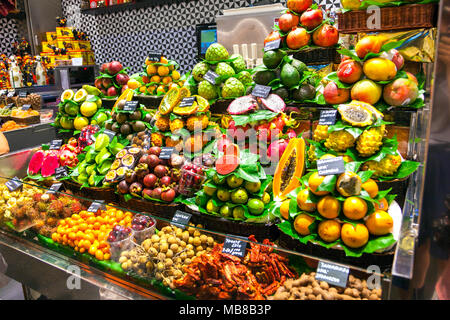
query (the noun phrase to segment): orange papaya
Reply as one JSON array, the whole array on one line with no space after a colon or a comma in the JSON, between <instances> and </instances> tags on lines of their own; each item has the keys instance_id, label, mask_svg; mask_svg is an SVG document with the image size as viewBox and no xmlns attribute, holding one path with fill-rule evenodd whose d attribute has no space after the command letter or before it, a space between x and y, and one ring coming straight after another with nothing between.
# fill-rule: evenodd
<instances>
[{"instance_id":1,"label":"orange papaya","mask_svg":"<svg viewBox=\"0 0 450 320\"><path fill-rule=\"evenodd\" d=\"M297 188L300 184L299 178L303 175L304 169L304 163L305 143L303 138L294 138L289 141L288 145L282 155L275 172L273 182L273 194L274 200L284 200L290 192Z\"/></svg>"}]
</instances>

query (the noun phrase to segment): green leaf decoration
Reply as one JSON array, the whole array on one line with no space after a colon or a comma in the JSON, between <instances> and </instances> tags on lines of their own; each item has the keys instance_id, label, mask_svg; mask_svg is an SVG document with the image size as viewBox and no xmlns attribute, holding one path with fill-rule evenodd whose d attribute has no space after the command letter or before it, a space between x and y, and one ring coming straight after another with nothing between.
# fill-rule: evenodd
<instances>
[{"instance_id":1,"label":"green leaf decoration","mask_svg":"<svg viewBox=\"0 0 450 320\"><path fill-rule=\"evenodd\" d=\"M347 56L356 61L361 62L361 59L359 58L354 50L350 50L345 48L341 48L341 49L337 51L339 53L345 56Z\"/></svg>"},{"instance_id":2,"label":"green leaf decoration","mask_svg":"<svg viewBox=\"0 0 450 320\"><path fill-rule=\"evenodd\" d=\"M326 191L333 192L336 184L337 178L337 176L335 175L327 175L320 185L318 186L317 191Z\"/></svg>"},{"instance_id":3,"label":"green leaf decoration","mask_svg":"<svg viewBox=\"0 0 450 320\"><path fill-rule=\"evenodd\" d=\"M407 177L418 169L421 164L420 162L405 160L404 162L403 160L399 168L395 174L391 176L380 176L377 178L381 181L387 181L395 179L402 179Z\"/></svg>"},{"instance_id":4,"label":"green leaf decoration","mask_svg":"<svg viewBox=\"0 0 450 320\"><path fill-rule=\"evenodd\" d=\"M331 72L326 76L322 79L335 82L338 87L339 88L343 88L347 89L352 87L354 85L352 84L347 84L340 81L337 75L337 72Z\"/></svg>"},{"instance_id":5,"label":"green leaf decoration","mask_svg":"<svg viewBox=\"0 0 450 320\"><path fill-rule=\"evenodd\" d=\"M368 171L360 171L357 173L361 179L362 183L364 183L371 178L374 172L375 171L370 170L366 170Z\"/></svg>"},{"instance_id":6,"label":"green leaf decoration","mask_svg":"<svg viewBox=\"0 0 450 320\"><path fill-rule=\"evenodd\" d=\"M277 225L278 228L284 233L299 241L304 244L306 244L309 240L314 239L314 235L303 236L299 235L295 230L292 225L290 221L285 221L278 224Z\"/></svg>"}]
</instances>

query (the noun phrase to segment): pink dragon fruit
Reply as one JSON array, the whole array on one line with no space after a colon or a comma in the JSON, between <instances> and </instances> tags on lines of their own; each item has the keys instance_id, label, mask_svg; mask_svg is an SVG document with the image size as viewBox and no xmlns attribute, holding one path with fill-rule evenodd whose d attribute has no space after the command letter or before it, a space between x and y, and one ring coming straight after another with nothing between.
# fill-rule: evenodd
<instances>
[{"instance_id":1,"label":"pink dragon fruit","mask_svg":"<svg viewBox=\"0 0 450 320\"><path fill-rule=\"evenodd\" d=\"M267 151L267 154L271 161L279 161L279 160L287 147L288 143L288 139L283 139L281 140L277 140L271 143Z\"/></svg>"},{"instance_id":2,"label":"pink dragon fruit","mask_svg":"<svg viewBox=\"0 0 450 320\"><path fill-rule=\"evenodd\" d=\"M282 98L275 94L271 94L266 98L260 98L260 103L261 107L277 113L283 112L286 108L286 104L284 102Z\"/></svg>"},{"instance_id":3,"label":"pink dragon fruit","mask_svg":"<svg viewBox=\"0 0 450 320\"><path fill-rule=\"evenodd\" d=\"M42 164L41 171L42 178L43 177L47 177L52 176L55 172L56 168L60 167L59 166L58 156L54 154L47 154Z\"/></svg>"},{"instance_id":4,"label":"pink dragon fruit","mask_svg":"<svg viewBox=\"0 0 450 320\"><path fill-rule=\"evenodd\" d=\"M43 150L38 150L32 157L28 165L28 174L30 175L34 175L39 173L42 167L43 162L45 157L45 154Z\"/></svg>"},{"instance_id":5,"label":"pink dragon fruit","mask_svg":"<svg viewBox=\"0 0 450 320\"><path fill-rule=\"evenodd\" d=\"M247 113L252 110L256 109L258 106L257 102L253 96L252 95L248 95L236 99L228 106L227 110L229 114L234 115L238 115Z\"/></svg>"}]
</instances>

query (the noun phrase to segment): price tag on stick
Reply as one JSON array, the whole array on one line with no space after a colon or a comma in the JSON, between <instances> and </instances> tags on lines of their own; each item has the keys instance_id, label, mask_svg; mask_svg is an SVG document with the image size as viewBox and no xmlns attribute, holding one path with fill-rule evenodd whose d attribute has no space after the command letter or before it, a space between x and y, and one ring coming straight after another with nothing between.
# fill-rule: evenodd
<instances>
[{"instance_id":1,"label":"price tag on stick","mask_svg":"<svg viewBox=\"0 0 450 320\"><path fill-rule=\"evenodd\" d=\"M173 152L175 148L173 147L162 147L159 155L159 159L165 160L169 160L170 159Z\"/></svg>"},{"instance_id":2,"label":"price tag on stick","mask_svg":"<svg viewBox=\"0 0 450 320\"><path fill-rule=\"evenodd\" d=\"M196 97L187 97L185 98L181 101L179 108L180 107L191 107L194 103L195 101L196 103Z\"/></svg>"},{"instance_id":3,"label":"price tag on stick","mask_svg":"<svg viewBox=\"0 0 450 320\"><path fill-rule=\"evenodd\" d=\"M62 144L62 140L60 139L54 139L56 140L52 140L49 147L50 150L59 150Z\"/></svg>"},{"instance_id":4,"label":"price tag on stick","mask_svg":"<svg viewBox=\"0 0 450 320\"><path fill-rule=\"evenodd\" d=\"M158 62L160 61L162 56L162 52L160 51L154 50L150 50L147 55L149 60L152 61Z\"/></svg>"},{"instance_id":5,"label":"price tag on stick","mask_svg":"<svg viewBox=\"0 0 450 320\"><path fill-rule=\"evenodd\" d=\"M333 109L334 110L321 110L320 114L319 123L317 124L322 125L334 125L336 122L337 110Z\"/></svg>"},{"instance_id":6,"label":"price tag on stick","mask_svg":"<svg viewBox=\"0 0 450 320\"><path fill-rule=\"evenodd\" d=\"M29 104L25 104L23 105L22 105L21 109L24 111L26 111L30 109L31 107L31 105Z\"/></svg>"},{"instance_id":7,"label":"price tag on stick","mask_svg":"<svg viewBox=\"0 0 450 320\"><path fill-rule=\"evenodd\" d=\"M316 280L320 281L324 281L332 285L342 287L346 289L349 272L349 268L347 267L321 261L319 261L318 267L316 271L316 277L315 275Z\"/></svg>"},{"instance_id":8,"label":"price tag on stick","mask_svg":"<svg viewBox=\"0 0 450 320\"><path fill-rule=\"evenodd\" d=\"M7 187L11 192L14 191L23 185L22 181L16 176L5 183L5 184Z\"/></svg>"},{"instance_id":9,"label":"price tag on stick","mask_svg":"<svg viewBox=\"0 0 450 320\"><path fill-rule=\"evenodd\" d=\"M105 207L104 200L94 200L96 201L92 202L87 211L90 212L96 213L99 209L102 209L102 211Z\"/></svg>"},{"instance_id":10,"label":"price tag on stick","mask_svg":"<svg viewBox=\"0 0 450 320\"><path fill-rule=\"evenodd\" d=\"M247 242L243 240L239 240L234 238L239 238L245 239L243 237L233 236L235 235L226 236L223 246L222 252L225 253L230 254L235 256L244 257L246 253Z\"/></svg>"},{"instance_id":11,"label":"price tag on stick","mask_svg":"<svg viewBox=\"0 0 450 320\"><path fill-rule=\"evenodd\" d=\"M256 84L252 92L252 95L256 97L267 98L271 90L271 87L269 86L260 85Z\"/></svg>"},{"instance_id":12,"label":"price tag on stick","mask_svg":"<svg viewBox=\"0 0 450 320\"><path fill-rule=\"evenodd\" d=\"M26 98L27 96L27 92L25 91L20 91L18 95L20 98Z\"/></svg>"},{"instance_id":13,"label":"price tag on stick","mask_svg":"<svg viewBox=\"0 0 450 320\"><path fill-rule=\"evenodd\" d=\"M134 111L136 110L138 103L138 101L127 101L124 106L123 111L135 112Z\"/></svg>"},{"instance_id":14,"label":"price tag on stick","mask_svg":"<svg viewBox=\"0 0 450 320\"><path fill-rule=\"evenodd\" d=\"M188 213L178 210L177 210L174 215L172 219L172 224L178 227L185 229L185 228L188 224L192 215Z\"/></svg>"},{"instance_id":15,"label":"price tag on stick","mask_svg":"<svg viewBox=\"0 0 450 320\"><path fill-rule=\"evenodd\" d=\"M216 78L217 78L220 76L214 72L209 70L204 76L203 79L209 82L213 85L216 85Z\"/></svg>"},{"instance_id":16,"label":"price tag on stick","mask_svg":"<svg viewBox=\"0 0 450 320\"><path fill-rule=\"evenodd\" d=\"M105 129L103 133L107 135L110 139L110 143L112 141L116 134L116 133L110 130L106 129Z\"/></svg>"},{"instance_id":17,"label":"price tag on stick","mask_svg":"<svg viewBox=\"0 0 450 320\"><path fill-rule=\"evenodd\" d=\"M266 45L264 47L264 51L275 50L279 48L281 43L281 39L277 39L266 43Z\"/></svg>"},{"instance_id":18,"label":"price tag on stick","mask_svg":"<svg viewBox=\"0 0 450 320\"><path fill-rule=\"evenodd\" d=\"M55 179L58 180L64 177L68 176L67 167L65 166L60 167L56 168L55 173Z\"/></svg>"},{"instance_id":19,"label":"price tag on stick","mask_svg":"<svg viewBox=\"0 0 450 320\"><path fill-rule=\"evenodd\" d=\"M46 193L51 194L53 194L57 192L61 188L62 184L63 183L54 183L56 184L52 184L52 185Z\"/></svg>"},{"instance_id":20,"label":"price tag on stick","mask_svg":"<svg viewBox=\"0 0 450 320\"><path fill-rule=\"evenodd\" d=\"M345 172L345 166L342 155L339 157L324 159L318 159L317 161L317 165L318 173L320 176L333 175L339 174Z\"/></svg>"},{"instance_id":21,"label":"price tag on stick","mask_svg":"<svg viewBox=\"0 0 450 320\"><path fill-rule=\"evenodd\" d=\"M9 91L7 95L7 97L12 98L14 96L15 92L13 91Z\"/></svg>"}]
</instances>

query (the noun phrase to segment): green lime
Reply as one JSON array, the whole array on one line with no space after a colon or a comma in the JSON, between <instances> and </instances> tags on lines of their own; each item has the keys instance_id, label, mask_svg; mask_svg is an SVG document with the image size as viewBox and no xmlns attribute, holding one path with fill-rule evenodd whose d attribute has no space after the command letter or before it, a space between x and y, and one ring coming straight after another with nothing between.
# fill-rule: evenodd
<instances>
[{"instance_id":1,"label":"green lime","mask_svg":"<svg viewBox=\"0 0 450 320\"><path fill-rule=\"evenodd\" d=\"M228 190L221 188L217 190L217 195L218 199L224 202L229 201L231 196L231 194Z\"/></svg>"},{"instance_id":2,"label":"green lime","mask_svg":"<svg viewBox=\"0 0 450 320\"><path fill-rule=\"evenodd\" d=\"M226 180L229 187L233 189L238 187L242 185L244 181L242 178L238 177L235 175L229 175Z\"/></svg>"},{"instance_id":3,"label":"green lime","mask_svg":"<svg viewBox=\"0 0 450 320\"><path fill-rule=\"evenodd\" d=\"M249 200L247 205L249 210L251 214L255 215L259 215L263 213L264 209L264 203L263 201L259 199L254 198Z\"/></svg>"},{"instance_id":4,"label":"green lime","mask_svg":"<svg viewBox=\"0 0 450 320\"><path fill-rule=\"evenodd\" d=\"M244 220L245 218L245 212L244 208L238 206L234 208L232 214L234 219Z\"/></svg>"},{"instance_id":5,"label":"green lime","mask_svg":"<svg viewBox=\"0 0 450 320\"><path fill-rule=\"evenodd\" d=\"M248 199L248 195L246 190L244 188L240 188L231 193L231 201L234 203L239 204L243 204L247 203Z\"/></svg>"},{"instance_id":6,"label":"green lime","mask_svg":"<svg viewBox=\"0 0 450 320\"><path fill-rule=\"evenodd\" d=\"M255 182L245 181L245 189L246 189L250 192L254 193L258 193L260 191L261 187L261 182Z\"/></svg>"}]
</instances>

